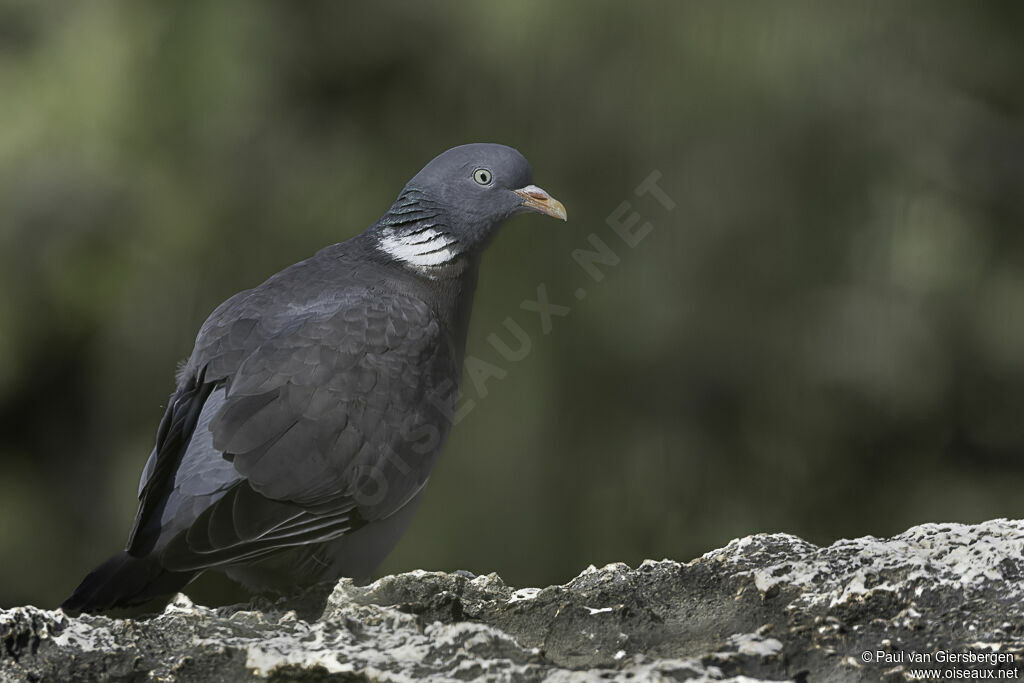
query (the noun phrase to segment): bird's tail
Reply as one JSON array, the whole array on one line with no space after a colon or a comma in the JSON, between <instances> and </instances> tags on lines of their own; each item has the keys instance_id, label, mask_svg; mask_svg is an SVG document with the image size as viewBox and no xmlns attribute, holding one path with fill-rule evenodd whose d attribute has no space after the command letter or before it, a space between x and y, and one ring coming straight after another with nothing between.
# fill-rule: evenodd
<instances>
[{"instance_id":1,"label":"bird's tail","mask_svg":"<svg viewBox=\"0 0 1024 683\"><path fill-rule=\"evenodd\" d=\"M139 558L122 551L110 558L93 570L80 584L73 593L61 606L66 612L92 612L139 605L161 596L169 595L181 589L195 576L197 572L171 572L163 568L155 558L147 557Z\"/></svg>"}]
</instances>

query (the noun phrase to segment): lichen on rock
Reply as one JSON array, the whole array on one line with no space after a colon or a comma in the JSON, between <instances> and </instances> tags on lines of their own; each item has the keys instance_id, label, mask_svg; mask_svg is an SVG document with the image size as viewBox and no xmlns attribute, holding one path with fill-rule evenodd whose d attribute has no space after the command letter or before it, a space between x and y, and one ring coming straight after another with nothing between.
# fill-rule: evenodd
<instances>
[{"instance_id":1,"label":"lichen on rock","mask_svg":"<svg viewBox=\"0 0 1024 683\"><path fill-rule=\"evenodd\" d=\"M910 680L915 666L905 654L955 653L1012 656L1010 663L980 658L944 666L980 672L1024 667L1024 521L996 520L977 525L925 524L890 539L860 538L821 548L786 534L763 534L740 539L688 563L646 561L634 569L620 563L586 570L564 585L539 588L510 588L498 576L418 571L383 578L363 587L344 579L315 607L286 600L255 599L249 604L207 609L179 595L158 615L122 620L23 607L0 611L0 679L65 681L148 677L160 680L322 679L400 681L417 678L582 681L598 676L606 680L819 680L840 681Z\"/></svg>"}]
</instances>

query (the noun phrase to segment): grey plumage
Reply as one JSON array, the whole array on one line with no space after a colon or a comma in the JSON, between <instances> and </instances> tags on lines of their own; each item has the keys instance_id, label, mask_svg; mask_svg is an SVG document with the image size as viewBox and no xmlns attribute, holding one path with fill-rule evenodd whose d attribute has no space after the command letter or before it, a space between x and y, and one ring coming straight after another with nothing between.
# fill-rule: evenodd
<instances>
[{"instance_id":1,"label":"grey plumage","mask_svg":"<svg viewBox=\"0 0 1024 683\"><path fill-rule=\"evenodd\" d=\"M565 219L563 206L531 183L529 164L511 147L479 144L454 148L436 158L411 180L389 211L361 235L330 247L222 303L203 324L190 357L183 366L138 488L140 503L126 548L91 573L63 605L68 610L95 610L140 603L181 588L199 572L214 567L254 588L290 589L343 576L365 576L384 558L407 526L450 430L479 258L499 224L516 213L535 210Z\"/></svg>"}]
</instances>

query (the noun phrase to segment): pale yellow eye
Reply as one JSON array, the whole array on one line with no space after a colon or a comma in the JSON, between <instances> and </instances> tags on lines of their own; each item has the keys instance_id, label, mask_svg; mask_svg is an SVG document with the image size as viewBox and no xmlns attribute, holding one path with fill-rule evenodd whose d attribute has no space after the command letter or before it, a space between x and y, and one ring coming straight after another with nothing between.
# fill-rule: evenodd
<instances>
[{"instance_id":1,"label":"pale yellow eye","mask_svg":"<svg viewBox=\"0 0 1024 683\"><path fill-rule=\"evenodd\" d=\"M480 168L475 170L473 176L476 182L481 185L488 185L492 182L493 176L490 170L485 168Z\"/></svg>"}]
</instances>

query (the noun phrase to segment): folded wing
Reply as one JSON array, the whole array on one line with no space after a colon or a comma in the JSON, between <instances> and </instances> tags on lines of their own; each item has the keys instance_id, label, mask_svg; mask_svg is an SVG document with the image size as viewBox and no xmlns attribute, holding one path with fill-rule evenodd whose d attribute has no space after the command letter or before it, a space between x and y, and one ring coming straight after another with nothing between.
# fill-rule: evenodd
<instances>
[{"instance_id":1,"label":"folded wing","mask_svg":"<svg viewBox=\"0 0 1024 683\"><path fill-rule=\"evenodd\" d=\"M451 406L450 378L456 375L452 346L427 306L413 297L362 290L296 312L284 310L258 318L222 312L223 320L205 327L189 366L196 368L194 375L183 379L164 417L140 493L140 506L127 548L129 554L159 553L163 566L176 571L194 570L257 559L282 548L330 539L397 512L420 490L447 436Z\"/></svg>"}]
</instances>

